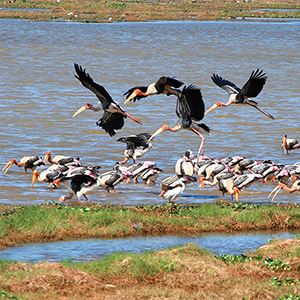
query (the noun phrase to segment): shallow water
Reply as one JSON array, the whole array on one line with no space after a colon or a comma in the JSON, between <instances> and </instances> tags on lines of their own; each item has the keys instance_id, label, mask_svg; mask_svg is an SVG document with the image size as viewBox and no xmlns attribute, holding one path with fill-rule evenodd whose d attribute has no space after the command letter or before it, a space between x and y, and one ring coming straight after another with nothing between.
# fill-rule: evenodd
<instances>
[{"instance_id":1,"label":"shallow water","mask_svg":"<svg viewBox=\"0 0 300 300\"><path fill-rule=\"evenodd\" d=\"M257 232L253 233L219 234L206 234L194 236L166 236L144 237L136 237L123 239L90 239L74 241L68 241L49 243L44 243L30 244L18 247L11 248L0 251L0 258L22 261L32 262L31 263L43 261L47 261L54 262L69 258L78 261L88 261L97 259L106 256L115 252L128 252L141 253L145 251L162 249L179 245L185 245L189 243L193 243L198 245L202 248L208 249L217 255L220 254L226 254L230 255L235 254L246 254L254 250L263 245L267 244L269 240L293 238L299 236L299 232Z\"/></svg>"},{"instance_id":2,"label":"shallow water","mask_svg":"<svg viewBox=\"0 0 300 300\"><path fill-rule=\"evenodd\" d=\"M103 84L113 98L122 104L124 100L123 93L132 86L152 83L162 75L174 76L188 84L195 84L201 88L207 108L217 101L227 101L228 97L224 91L213 84L210 77L214 72L242 86L253 69L261 68L268 74L268 80L262 92L257 99L261 108L275 116L276 120L272 121L252 108L237 106L217 109L206 116L203 121L212 128L212 136L205 139L205 153L213 157L220 158L239 154L257 160L271 159L284 164L300 161L300 151L295 151L294 156L281 154L281 139L285 134L300 139L298 105L299 100L300 22L173 22L100 24L64 23L39 23L16 20L0 20L0 108L0 163L2 167L12 158L19 159L24 156L38 155L44 157L45 152L50 150L55 155L60 154L80 156L83 164L100 164L104 172L111 169L117 161L122 161L125 145L115 141L121 136L143 132L153 132L163 124L175 125L177 119L175 113L175 97L158 95L124 106L128 112L142 121L142 127L127 118L124 128L112 138L94 124L102 114L87 111L72 119L72 114L86 102L97 104L97 98L74 78L74 62L81 64L89 72L96 82ZM90 200L102 203L147 204L162 204L166 201L157 196L160 192L159 181L174 173L175 162L185 150L190 149L197 153L200 140L188 130L175 133L167 132L155 137L153 149L144 156L143 160L154 160L165 172L158 178L156 186L125 184L117 186L118 194L108 193L100 189L89 196ZM67 191L67 185L62 185L59 189L51 191L46 184L37 183L33 192L30 188L32 175L13 165L7 174L0 174L0 183L1 202L16 204L42 203L46 200L56 200ZM199 189L197 184L190 184L178 199L178 203L193 203L212 202L221 197L216 188ZM246 202L265 203L274 183L255 184L241 194L240 199ZM300 202L300 195L281 192L277 197L277 201L288 202Z\"/></svg>"}]
</instances>

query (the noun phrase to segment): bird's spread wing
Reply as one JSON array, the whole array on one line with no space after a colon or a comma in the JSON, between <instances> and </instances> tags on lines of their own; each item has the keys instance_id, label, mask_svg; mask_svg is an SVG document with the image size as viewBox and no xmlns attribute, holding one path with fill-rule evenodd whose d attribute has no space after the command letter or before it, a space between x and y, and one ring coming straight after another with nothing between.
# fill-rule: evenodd
<instances>
[{"instance_id":1,"label":"bird's spread wing","mask_svg":"<svg viewBox=\"0 0 300 300\"><path fill-rule=\"evenodd\" d=\"M122 95L126 95L126 99L128 99L133 92L138 89L145 94L147 90L147 86L136 86L130 89ZM140 95L138 95L132 99L134 103L137 100L139 100L146 97L147 96Z\"/></svg>"},{"instance_id":2,"label":"bird's spread wing","mask_svg":"<svg viewBox=\"0 0 300 300\"><path fill-rule=\"evenodd\" d=\"M117 141L124 142L127 144L127 148L130 149L135 149L139 147L146 147L148 144L148 140L151 136L151 134L147 133L141 133L143 134L132 135L124 137L119 138Z\"/></svg>"},{"instance_id":3,"label":"bird's spread wing","mask_svg":"<svg viewBox=\"0 0 300 300\"><path fill-rule=\"evenodd\" d=\"M167 85L175 88L179 88L182 84L183 86L183 82L180 81L174 78L168 77L162 76L164 77L159 78L159 80L155 83L155 87L158 92L158 93L162 93L165 89L166 84Z\"/></svg>"},{"instance_id":4,"label":"bird's spread wing","mask_svg":"<svg viewBox=\"0 0 300 300\"><path fill-rule=\"evenodd\" d=\"M241 90L235 84L225 79L224 79L220 76L216 74L213 74L211 77L212 81L218 86L222 88L229 94L236 94Z\"/></svg>"},{"instance_id":5,"label":"bird's spread wing","mask_svg":"<svg viewBox=\"0 0 300 300\"><path fill-rule=\"evenodd\" d=\"M184 118L188 117L195 120L202 120L204 116L205 106L200 89L194 86L194 85L190 85L187 87L185 86L182 91L182 93L179 99L179 108L181 116Z\"/></svg>"},{"instance_id":6,"label":"bird's spread wing","mask_svg":"<svg viewBox=\"0 0 300 300\"><path fill-rule=\"evenodd\" d=\"M85 87L92 91L97 97L102 104L103 108L104 109L108 108L109 104L113 102L114 102L110 95L109 94L104 87L94 82L93 80L87 72L79 65L75 63L74 64L75 70L78 76L74 75L82 84Z\"/></svg>"},{"instance_id":7,"label":"bird's spread wing","mask_svg":"<svg viewBox=\"0 0 300 300\"><path fill-rule=\"evenodd\" d=\"M117 113L112 113L105 111L103 115L96 124L104 129L110 136L114 136L116 134L115 130L121 129L124 125L124 120L125 116Z\"/></svg>"},{"instance_id":8,"label":"bird's spread wing","mask_svg":"<svg viewBox=\"0 0 300 300\"><path fill-rule=\"evenodd\" d=\"M257 69L258 70L252 71L252 72L249 79L248 80L242 88L239 94L240 94L247 97L255 97L260 93L263 88L264 84L266 83L267 77L265 73L261 70Z\"/></svg>"}]
</instances>

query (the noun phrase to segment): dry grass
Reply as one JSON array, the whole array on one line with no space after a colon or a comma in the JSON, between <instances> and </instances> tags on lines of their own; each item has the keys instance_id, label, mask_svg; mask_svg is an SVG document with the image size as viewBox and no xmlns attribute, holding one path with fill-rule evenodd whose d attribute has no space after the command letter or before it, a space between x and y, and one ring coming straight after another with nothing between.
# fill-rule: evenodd
<instances>
[{"instance_id":1,"label":"dry grass","mask_svg":"<svg viewBox=\"0 0 300 300\"><path fill-rule=\"evenodd\" d=\"M28 19L40 21L65 20L84 22L107 22L132 21L175 20L208 20L246 18L300 18L300 11L270 11L260 10L263 8L300 8L299 0L288 0L283 3L279 0L260 0L256 1L234 0L194 0L190 1L184 0L169 1L151 0L130 0L122 1L114 0L96 1L82 0L78 1L70 0L62 0L58 5L55 0L50 1L36 0L16 0L12 1L1 1L0 7L11 8L23 8L46 9L46 11L10 11L0 10L0 18L15 18Z\"/></svg>"},{"instance_id":2,"label":"dry grass","mask_svg":"<svg viewBox=\"0 0 300 300\"><path fill-rule=\"evenodd\" d=\"M282 278L287 277L295 280L300 278L299 265L299 258L292 255L292 251L300 251L300 240L290 240L288 241L281 241L262 247L258 251L263 253L265 257L269 256L274 257L274 253L285 262L287 253L289 253L289 260L294 270L286 271L273 271L259 261L254 261L231 264L226 264L209 253L198 248L193 245L189 245L174 249L155 252L150 255L155 259L166 259L174 266L173 271L167 271L165 266L156 275L146 275L142 278L136 278L131 275L131 257L125 259L121 262L115 262L112 266L116 263L122 265L121 271L113 277L109 277L105 274L88 272L80 264L76 264L72 267L67 267L59 263L40 263L31 265L26 263L18 263L10 264L5 273L1 275L2 289L25 299L145 299L233 299L262 299L266 300L277 299L281 296L297 291L297 286L273 286L267 280L276 277Z\"/></svg>"}]
</instances>

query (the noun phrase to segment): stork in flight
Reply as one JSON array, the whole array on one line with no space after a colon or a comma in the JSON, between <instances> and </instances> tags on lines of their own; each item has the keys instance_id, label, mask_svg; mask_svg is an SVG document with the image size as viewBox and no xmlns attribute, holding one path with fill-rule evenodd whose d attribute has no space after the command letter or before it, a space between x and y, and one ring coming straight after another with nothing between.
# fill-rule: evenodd
<instances>
[{"instance_id":1,"label":"stork in flight","mask_svg":"<svg viewBox=\"0 0 300 300\"><path fill-rule=\"evenodd\" d=\"M146 97L150 95L161 94L166 94L168 95L173 94L179 97L181 93L181 91L177 89L184 84L180 81L174 78L162 76L158 81L147 86L136 86L130 89L126 92L123 94L127 96L126 97L124 104L132 100L134 101L139 100Z\"/></svg>"},{"instance_id":2,"label":"stork in flight","mask_svg":"<svg viewBox=\"0 0 300 300\"><path fill-rule=\"evenodd\" d=\"M98 105L95 107L88 103L79 109L73 116L73 118L86 109L90 109L97 112L103 109L104 113L103 115L96 124L104 129L110 136L114 136L116 134L115 130L121 129L124 125L124 118L128 117L137 123L142 124L139 120L133 117L123 110L119 104L115 101L112 98L103 86L100 85L93 81L89 74L79 65L75 63L75 70L77 74L75 77L81 82L83 86L92 91L97 97L99 101Z\"/></svg>"},{"instance_id":3,"label":"stork in flight","mask_svg":"<svg viewBox=\"0 0 300 300\"><path fill-rule=\"evenodd\" d=\"M231 82L225 79L218 75L214 74L211 77L212 81L218 86L225 90L229 95L229 99L227 103L217 102L207 110L205 114L220 106L228 106L232 104L246 104L255 108L268 117L268 118L275 119L272 115L260 109L257 102L250 98L257 97L262 90L266 82L267 77L263 70L257 69L251 73L250 77L241 89Z\"/></svg>"},{"instance_id":4,"label":"stork in flight","mask_svg":"<svg viewBox=\"0 0 300 300\"><path fill-rule=\"evenodd\" d=\"M204 136L201 134L205 133L210 135L210 128L205 124L200 122L204 116L205 107L204 102L202 98L201 90L193 85L189 85L184 87L180 96L178 100L177 114L179 119L173 128L167 125L161 126L157 131L152 134L148 141L150 141L156 136L164 131L168 130L174 132L175 132L181 129L186 129L195 133L201 138L201 143L198 152L198 157L199 159L200 153L204 153Z\"/></svg>"}]
</instances>

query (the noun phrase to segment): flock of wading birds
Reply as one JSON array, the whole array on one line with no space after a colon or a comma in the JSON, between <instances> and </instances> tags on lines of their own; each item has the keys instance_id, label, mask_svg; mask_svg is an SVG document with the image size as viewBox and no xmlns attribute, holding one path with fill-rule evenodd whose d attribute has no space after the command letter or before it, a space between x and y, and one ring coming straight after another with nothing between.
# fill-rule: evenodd
<instances>
[{"instance_id":1,"label":"flock of wading birds","mask_svg":"<svg viewBox=\"0 0 300 300\"><path fill-rule=\"evenodd\" d=\"M64 201L72 198L75 193L80 202L82 196L88 201L87 194L97 187L104 187L108 193L111 189L116 192L114 186L125 180L128 184L132 179L135 184L140 177L145 184L154 184L159 175L163 170L156 166L155 162L149 161L138 163L137 159L149 151L152 147L151 142L155 136L166 130L174 132L185 128L201 137L201 142L196 156L188 149L175 164L175 174L161 181L161 196L170 201L174 200L184 191L186 184L197 181L195 173L202 188L206 185L215 186L222 192L223 196L228 193L238 201L240 191L251 185L255 181L266 182L270 179L279 183L269 195L273 200L282 189L290 193L300 190L300 162L290 165L282 165L268 160L260 162L240 156L227 157L222 159L214 159L204 155L204 134L210 134L210 128L201 121L205 114L220 106L228 106L232 104L244 104L253 107L271 119L275 119L272 115L260 109L257 102L253 100L262 90L268 77L262 70L257 69L252 72L249 78L242 88L216 74L211 75L212 81L230 95L227 103L217 102L205 112L205 107L200 89L193 85L185 86L181 89L184 83L172 77L161 77L158 81L147 86L135 86L127 91L125 104L129 101L136 101L151 95L160 94L175 95L177 99L175 110L178 120L174 127L164 125L152 134L146 133L134 134L119 138L118 141L126 143L123 162L116 163L112 170L100 174L100 166L82 166L79 159L62 155L52 157L50 152L46 152L44 159L38 156L22 157L18 163L14 158L10 160L2 170L5 174L13 164L33 171L31 189L36 181L49 183L51 189L59 186L60 182L70 181L68 190L69 195L60 197L58 201ZM104 87L96 83L86 71L79 64L74 64L77 78L83 86L92 91L97 97L99 101L97 107L87 103L77 111L72 117L87 109L98 111L103 110L103 116L95 123L102 128L112 137L116 134L115 130L121 129L127 117L140 124L139 120L127 113L118 103L114 101ZM287 154L300 147L300 143L295 139L291 139L286 136L282 138L282 148ZM49 160L52 165L45 170L40 172L36 169L39 165L42 169ZM125 166L129 159L133 159L133 165ZM287 185L289 181L292 182L291 187Z\"/></svg>"}]
</instances>

